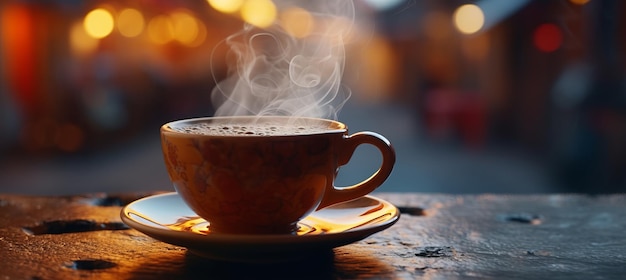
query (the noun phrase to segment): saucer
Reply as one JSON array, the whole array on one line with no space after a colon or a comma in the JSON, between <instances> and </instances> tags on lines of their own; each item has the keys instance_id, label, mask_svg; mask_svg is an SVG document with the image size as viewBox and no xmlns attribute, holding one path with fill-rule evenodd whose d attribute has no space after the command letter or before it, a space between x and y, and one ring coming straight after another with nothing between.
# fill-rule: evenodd
<instances>
[{"instance_id":1,"label":"saucer","mask_svg":"<svg viewBox=\"0 0 626 280\"><path fill-rule=\"evenodd\" d=\"M220 260L231 261L257 262L284 261L306 256L310 253L325 251L361 240L396 223L401 215L398 208L388 202L373 196L365 196L354 200L333 205L317 211L313 213L298 223L300 229L294 234L248 235L211 233L209 223L195 214L186 204L176 192L150 196L135 201L122 208L121 218L127 225L155 239L171 244L188 248L190 252L203 257Z\"/></svg>"}]
</instances>

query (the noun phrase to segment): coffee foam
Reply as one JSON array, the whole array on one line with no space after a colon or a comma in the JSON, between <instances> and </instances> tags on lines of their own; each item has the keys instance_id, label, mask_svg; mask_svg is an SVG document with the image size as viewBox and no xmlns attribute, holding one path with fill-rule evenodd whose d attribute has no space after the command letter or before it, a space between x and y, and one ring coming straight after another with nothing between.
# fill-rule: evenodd
<instances>
[{"instance_id":1,"label":"coffee foam","mask_svg":"<svg viewBox=\"0 0 626 280\"><path fill-rule=\"evenodd\" d=\"M203 135L228 136L276 136L299 135L315 134L329 131L333 129L323 124L292 125L267 123L257 124L252 123L248 124L226 124L204 123L198 123L177 127L170 127L172 130L183 133Z\"/></svg>"}]
</instances>

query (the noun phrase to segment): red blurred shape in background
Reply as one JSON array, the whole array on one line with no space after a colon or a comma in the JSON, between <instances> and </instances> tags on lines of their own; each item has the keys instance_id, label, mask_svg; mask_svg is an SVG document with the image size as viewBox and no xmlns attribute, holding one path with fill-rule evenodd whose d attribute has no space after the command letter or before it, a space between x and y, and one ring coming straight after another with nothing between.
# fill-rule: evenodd
<instances>
[{"instance_id":1,"label":"red blurred shape in background","mask_svg":"<svg viewBox=\"0 0 626 280\"><path fill-rule=\"evenodd\" d=\"M533 42L536 48L543 52L551 52L555 51L560 48L563 42L563 36L562 32L560 28L554 24L550 23L545 23L538 26L535 30L533 36Z\"/></svg>"},{"instance_id":2,"label":"red blurred shape in background","mask_svg":"<svg viewBox=\"0 0 626 280\"><path fill-rule=\"evenodd\" d=\"M11 91L15 93L22 110L26 113L32 113L35 109L35 105L37 97L37 83L36 74L37 72L35 42L35 16L32 9L22 4L14 4L5 7L2 11L0 18L0 40L3 44L3 48L5 52L3 55L6 59L6 71L8 78L8 83Z\"/></svg>"}]
</instances>

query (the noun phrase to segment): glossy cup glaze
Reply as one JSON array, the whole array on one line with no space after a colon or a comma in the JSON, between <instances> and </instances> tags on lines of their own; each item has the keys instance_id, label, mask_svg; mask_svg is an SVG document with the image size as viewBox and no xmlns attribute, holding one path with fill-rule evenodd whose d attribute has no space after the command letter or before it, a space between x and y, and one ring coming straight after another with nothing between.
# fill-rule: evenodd
<instances>
[{"instance_id":1,"label":"glossy cup glaze","mask_svg":"<svg viewBox=\"0 0 626 280\"><path fill-rule=\"evenodd\" d=\"M346 125L336 121L311 118L272 117L215 117L181 120L165 124L161 128L162 147L167 170L176 190L195 213L209 221L211 232L234 234L283 234L296 232L298 222L316 209L361 197L371 192L381 185L391 173L395 160L395 153L387 138L372 132L361 132L349 135ZM260 125L295 125L303 127L322 125L326 129L316 132L285 135L210 135L181 132L182 128L199 123L231 125L251 122ZM349 161L357 146L370 143L382 153L382 164L378 171L362 182L352 186L336 187L334 183L338 168Z\"/></svg>"}]
</instances>

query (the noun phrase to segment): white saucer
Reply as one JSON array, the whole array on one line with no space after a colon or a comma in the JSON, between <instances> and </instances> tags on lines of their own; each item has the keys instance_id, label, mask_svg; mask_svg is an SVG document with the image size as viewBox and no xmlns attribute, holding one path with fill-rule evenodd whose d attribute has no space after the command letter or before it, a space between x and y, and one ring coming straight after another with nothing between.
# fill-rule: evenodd
<instances>
[{"instance_id":1,"label":"white saucer","mask_svg":"<svg viewBox=\"0 0 626 280\"><path fill-rule=\"evenodd\" d=\"M127 225L156 239L167 243L188 248L193 253L208 258L231 261L264 262L290 260L300 257L305 257L311 252L325 251L361 240L396 223L401 215L398 208L388 202L373 196L367 196L354 200L334 205L315 212L299 223L300 229L297 234L273 235L237 235L210 233L208 222L195 214L185 203L177 193L166 193L143 198L126 205L121 212L121 218Z\"/></svg>"}]
</instances>

